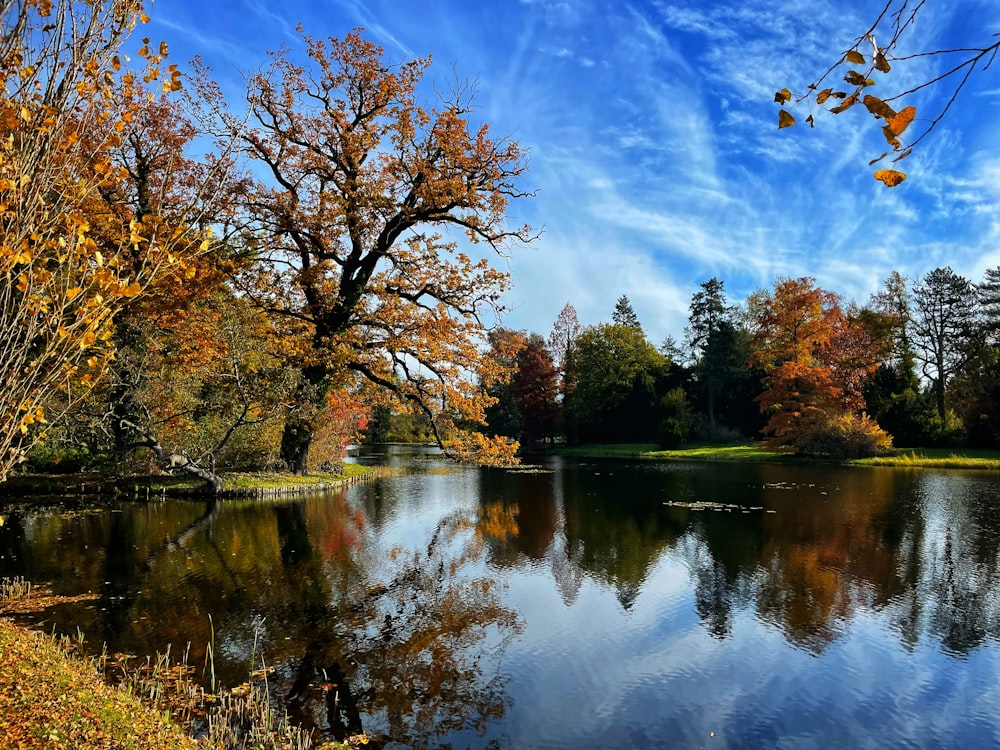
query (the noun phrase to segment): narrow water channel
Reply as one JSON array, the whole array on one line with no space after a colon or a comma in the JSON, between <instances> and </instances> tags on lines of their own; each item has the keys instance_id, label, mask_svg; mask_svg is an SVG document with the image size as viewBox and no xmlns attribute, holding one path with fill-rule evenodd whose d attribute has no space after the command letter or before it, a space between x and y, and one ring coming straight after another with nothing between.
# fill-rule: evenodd
<instances>
[{"instance_id":1,"label":"narrow water channel","mask_svg":"<svg viewBox=\"0 0 1000 750\"><path fill-rule=\"evenodd\" d=\"M190 646L190 662L201 665L214 630L216 676L227 685L245 680L252 657L272 667L271 689L295 718L334 738L364 731L391 739L389 747L514 748L1000 748L1000 477L996 473L897 469L569 461L554 459L518 471L464 469L402 448L358 459L418 468L339 493L291 502L134 502L77 512L60 505L5 509L0 535L0 574L50 582L57 593L95 592L97 599L53 607L34 618L48 628L84 632L93 647L142 654Z\"/></svg>"}]
</instances>

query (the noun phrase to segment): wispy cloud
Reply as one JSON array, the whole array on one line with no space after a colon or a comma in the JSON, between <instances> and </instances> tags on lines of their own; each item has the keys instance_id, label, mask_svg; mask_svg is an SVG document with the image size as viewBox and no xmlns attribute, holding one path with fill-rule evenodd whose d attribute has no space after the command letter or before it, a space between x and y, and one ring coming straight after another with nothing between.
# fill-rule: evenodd
<instances>
[{"instance_id":1,"label":"wispy cloud","mask_svg":"<svg viewBox=\"0 0 1000 750\"><path fill-rule=\"evenodd\" d=\"M173 0L154 14L185 50L201 52L216 69L247 70L261 64L264 50L291 41L297 22L315 36L341 36L358 24L396 60L433 54L429 82L444 82L453 74L479 81L479 115L498 134L510 134L531 150L532 167L524 185L538 190L537 197L512 207L519 219L547 229L538 243L512 256L508 324L545 333L566 301L576 305L585 323L607 320L617 297L628 293L653 341L682 333L689 299L701 281L719 275L734 301L781 276L814 275L820 284L863 303L892 269L916 278L939 264L975 278L1000 262L1000 170L994 124L1000 117L998 89L976 78L932 136L900 167L911 176L892 191L874 181L866 162L886 149L878 124L860 106L837 116L815 107L816 128L804 126L805 106L793 110L801 124L778 132L773 92L786 85L799 93L847 49L872 20L873 7L862 0L716 0L530 0L404 4L389 0L358 0L215 3ZM983 0L970 0L971 5L926 5L906 49L962 45L955 32L979 33L967 23L973 13L982 29L1000 28L1000 5ZM940 70L941 60L925 58L897 65L876 83L880 92L906 90ZM917 95L918 123L947 101L947 88Z\"/></svg>"}]
</instances>

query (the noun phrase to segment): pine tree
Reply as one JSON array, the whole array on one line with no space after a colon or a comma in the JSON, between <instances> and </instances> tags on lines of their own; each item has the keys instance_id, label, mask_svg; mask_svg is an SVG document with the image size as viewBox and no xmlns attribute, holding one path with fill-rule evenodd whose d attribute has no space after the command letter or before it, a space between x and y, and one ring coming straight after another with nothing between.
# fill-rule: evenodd
<instances>
[{"instance_id":1,"label":"pine tree","mask_svg":"<svg viewBox=\"0 0 1000 750\"><path fill-rule=\"evenodd\" d=\"M614 324L624 326L638 330L642 330L642 327L634 310L627 296L623 294L617 301L612 314L612 320Z\"/></svg>"}]
</instances>

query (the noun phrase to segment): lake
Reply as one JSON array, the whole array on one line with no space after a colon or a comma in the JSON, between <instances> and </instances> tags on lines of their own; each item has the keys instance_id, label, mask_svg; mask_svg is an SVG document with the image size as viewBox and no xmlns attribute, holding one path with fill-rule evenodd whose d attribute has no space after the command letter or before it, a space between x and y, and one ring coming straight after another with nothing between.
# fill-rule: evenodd
<instances>
[{"instance_id":1,"label":"lake","mask_svg":"<svg viewBox=\"0 0 1000 750\"><path fill-rule=\"evenodd\" d=\"M284 502L225 501L215 504L173 500L73 511L60 504L20 511L8 506L0 533L0 575L50 582L57 594L95 593L97 599L56 606L35 617L46 629L83 630L92 648L143 654L190 648L190 661L201 669L212 641L216 676L230 687L245 680L251 665L272 667L268 688L294 718L334 738L365 731L391 739L390 747L515 748L1000 748L1000 476L992 472L818 466L639 463L553 459L514 471L457 467L423 451L394 447L356 460L400 466L401 474L310 499Z\"/></svg>"}]
</instances>

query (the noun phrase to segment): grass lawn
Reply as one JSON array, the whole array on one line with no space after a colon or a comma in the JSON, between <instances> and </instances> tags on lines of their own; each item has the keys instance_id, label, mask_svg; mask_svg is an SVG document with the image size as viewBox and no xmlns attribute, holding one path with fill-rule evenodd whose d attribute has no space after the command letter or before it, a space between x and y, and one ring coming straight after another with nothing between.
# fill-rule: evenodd
<instances>
[{"instance_id":1,"label":"grass lawn","mask_svg":"<svg viewBox=\"0 0 1000 750\"><path fill-rule=\"evenodd\" d=\"M785 453L765 449L753 441L730 445L694 444L677 450L661 450L654 444L633 443L627 444L597 444L577 446L559 446L552 451L557 455L585 458L637 458L664 461L688 461L766 463L796 463L821 462L825 460L798 457ZM994 450L942 448L900 449L894 456L839 461L835 462L853 465L980 469L1000 470L1000 451Z\"/></svg>"}]
</instances>

